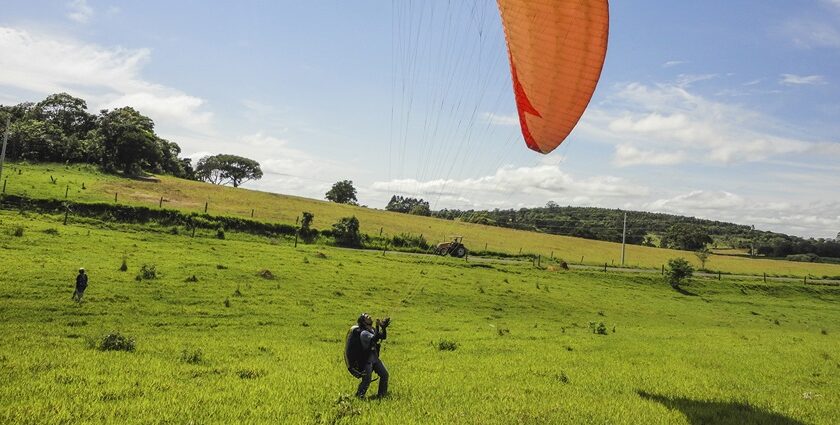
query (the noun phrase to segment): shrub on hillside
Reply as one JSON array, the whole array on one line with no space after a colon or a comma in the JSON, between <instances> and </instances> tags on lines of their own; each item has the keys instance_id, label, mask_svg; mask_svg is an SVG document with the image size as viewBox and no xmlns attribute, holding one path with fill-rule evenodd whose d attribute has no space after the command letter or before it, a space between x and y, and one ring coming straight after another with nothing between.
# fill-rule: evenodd
<instances>
[{"instance_id":1,"label":"shrub on hillside","mask_svg":"<svg viewBox=\"0 0 840 425\"><path fill-rule=\"evenodd\" d=\"M141 267L139 272L136 278L137 281L146 280L153 280L157 278L156 266L154 265L143 264Z\"/></svg>"},{"instance_id":2,"label":"shrub on hillside","mask_svg":"<svg viewBox=\"0 0 840 425\"><path fill-rule=\"evenodd\" d=\"M200 364L203 360L203 354L202 350L198 349L188 350L189 349L184 349L181 354L180 359L183 363L192 364Z\"/></svg>"},{"instance_id":3,"label":"shrub on hillside","mask_svg":"<svg viewBox=\"0 0 840 425\"><path fill-rule=\"evenodd\" d=\"M666 271L665 276L669 284L674 288L679 288L682 283L693 276L694 269L688 261L683 258L668 259L668 268Z\"/></svg>"},{"instance_id":4,"label":"shrub on hillside","mask_svg":"<svg viewBox=\"0 0 840 425\"><path fill-rule=\"evenodd\" d=\"M337 245L345 247L351 247L355 248L361 246L361 235L359 231L360 224L358 219L354 216L350 217L344 217L332 226L332 234Z\"/></svg>"},{"instance_id":5,"label":"shrub on hillside","mask_svg":"<svg viewBox=\"0 0 840 425\"><path fill-rule=\"evenodd\" d=\"M391 240L390 245L397 248L408 247L415 247L425 251L429 249L430 247L423 235L416 236L409 234L402 234L393 236Z\"/></svg>"},{"instance_id":6,"label":"shrub on hillside","mask_svg":"<svg viewBox=\"0 0 840 425\"><path fill-rule=\"evenodd\" d=\"M458 346L457 342L450 340L442 339L437 342L432 344L440 351L455 351Z\"/></svg>"},{"instance_id":7,"label":"shrub on hillside","mask_svg":"<svg viewBox=\"0 0 840 425\"><path fill-rule=\"evenodd\" d=\"M312 243L317 235L317 231L311 228L311 226L314 220L314 214L307 212L303 212L298 233L301 239L305 243Z\"/></svg>"},{"instance_id":8,"label":"shrub on hillside","mask_svg":"<svg viewBox=\"0 0 840 425\"><path fill-rule=\"evenodd\" d=\"M135 340L132 338L124 336L117 332L112 332L112 333L105 335L99 344L97 348L102 351L119 351L134 352L136 347Z\"/></svg>"},{"instance_id":9,"label":"shrub on hillside","mask_svg":"<svg viewBox=\"0 0 840 425\"><path fill-rule=\"evenodd\" d=\"M598 322L590 321L589 324L590 328L594 334L603 335L607 335L608 333L606 325L602 322Z\"/></svg>"},{"instance_id":10,"label":"shrub on hillside","mask_svg":"<svg viewBox=\"0 0 840 425\"><path fill-rule=\"evenodd\" d=\"M785 259L789 261L804 262L820 262L820 258L817 254L809 253L807 254L795 254L786 256Z\"/></svg>"}]
</instances>

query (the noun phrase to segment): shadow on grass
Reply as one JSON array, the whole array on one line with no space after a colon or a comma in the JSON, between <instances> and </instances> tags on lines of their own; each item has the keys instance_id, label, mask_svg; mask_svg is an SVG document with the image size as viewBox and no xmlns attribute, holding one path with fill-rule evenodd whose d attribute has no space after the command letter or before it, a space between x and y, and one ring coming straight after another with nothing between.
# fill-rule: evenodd
<instances>
[{"instance_id":1,"label":"shadow on grass","mask_svg":"<svg viewBox=\"0 0 840 425\"><path fill-rule=\"evenodd\" d=\"M669 397L638 391L639 396L645 399L657 402L670 409L675 409L681 411L692 425L704 424L743 425L805 425L804 423L779 414L767 411L747 404L734 402L702 401L676 397Z\"/></svg>"}]
</instances>

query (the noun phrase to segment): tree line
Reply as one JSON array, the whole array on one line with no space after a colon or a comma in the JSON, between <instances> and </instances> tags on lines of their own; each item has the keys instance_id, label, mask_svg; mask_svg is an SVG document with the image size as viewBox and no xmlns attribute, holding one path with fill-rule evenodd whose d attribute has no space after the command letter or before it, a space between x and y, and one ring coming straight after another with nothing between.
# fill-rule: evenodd
<instances>
[{"instance_id":1,"label":"tree line","mask_svg":"<svg viewBox=\"0 0 840 425\"><path fill-rule=\"evenodd\" d=\"M236 187L247 181L259 179L263 175L258 162L240 156L225 154L212 155L202 158L194 166L189 158L180 158L181 148L177 143L164 139L156 134L153 120L128 106L109 110L104 109L95 114L88 113L86 101L65 93L51 94L38 103L26 102L11 106L0 105L0 132L4 132L9 118L9 136L6 157L13 161L79 163L97 164L103 171L123 174L127 176L138 176L146 172L171 175L187 179L200 180L216 184L230 184Z\"/></svg>"},{"instance_id":2,"label":"tree line","mask_svg":"<svg viewBox=\"0 0 840 425\"><path fill-rule=\"evenodd\" d=\"M11 160L37 162L61 162L97 164L105 171L123 173L127 175L139 175L144 170L157 173L165 173L184 178L195 178L189 158L178 158L181 150L178 144L159 137L154 130L154 122L131 107L101 110L98 114L88 113L86 101L64 93L50 95L38 103L26 102L11 106L0 106L3 117L1 125L5 132L6 116L10 118L7 158Z\"/></svg>"},{"instance_id":3,"label":"tree line","mask_svg":"<svg viewBox=\"0 0 840 425\"><path fill-rule=\"evenodd\" d=\"M658 213L629 211L626 239L627 243L695 251L707 247L727 247L745 249L759 255L801 261L831 261L840 257L840 239L809 239L774 232L757 230L750 226L697 218ZM445 209L432 212L433 217L539 232L621 243L625 211L607 208L560 206L554 202L548 202L545 207L512 209L476 210Z\"/></svg>"}]
</instances>

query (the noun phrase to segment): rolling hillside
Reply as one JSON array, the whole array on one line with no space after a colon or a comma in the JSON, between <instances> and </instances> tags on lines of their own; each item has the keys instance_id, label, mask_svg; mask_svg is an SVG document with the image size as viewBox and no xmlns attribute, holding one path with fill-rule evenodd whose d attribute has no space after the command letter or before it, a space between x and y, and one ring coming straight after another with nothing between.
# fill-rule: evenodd
<instances>
[{"instance_id":1,"label":"rolling hillside","mask_svg":"<svg viewBox=\"0 0 840 425\"><path fill-rule=\"evenodd\" d=\"M465 245L474 250L484 250L512 254L529 253L562 258L569 262L595 265L620 264L621 244L598 241L396 213L323 201L238 188L227 187L163 176L156 182L126 179L97 172L94 167L84 165L38 164L10 164L3 173L8 178L6 192L30 197L63 199L66 191L68 199L78 202L114 202L115 194L119 203L155 207L164 199L163 207L203 213L206 202L210 214L250 217L253 208L254 219L293 224L304 210L315 214L314 228L327 229L341 217L354 215L360 220L362 231L369 234L397 235L402 233L421 234L433 244L455 235L464 235ZM805 263L715 255L707 262L707 268L725 273L762 274L785 276L840 276L840 265ZM626 266L659 269L670 258L683 256L699 267L699 263L692 253L627 244Z\"/></svg>"}]
</instances>

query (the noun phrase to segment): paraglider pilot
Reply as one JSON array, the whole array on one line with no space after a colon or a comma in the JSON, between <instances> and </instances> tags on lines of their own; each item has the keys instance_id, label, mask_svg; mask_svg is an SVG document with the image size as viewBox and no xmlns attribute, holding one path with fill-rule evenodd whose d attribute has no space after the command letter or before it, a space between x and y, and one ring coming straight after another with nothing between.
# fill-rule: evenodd
<instances>
[{"instance_id":1,"label":"paraglider pilot","mask_svg":"<svg viewBox=\"0 0 840 425\"><path fill-rule=\"evenodd\" d=\"M390 317L383 320L376 319L376 326L373 328L373 321L370 315L363 313L358 319L358 325L361 330L360 335L362 349L366 353L367 359L363 371L363 375L356 394L360 398L364 397L371 383L373 371L380 377L378 389L377 397L383 397L387 395L389 374L384 364L379 358L380 350L380 342L386 339L386 330L390 323Z\"/></svg>"}]
</instances>

